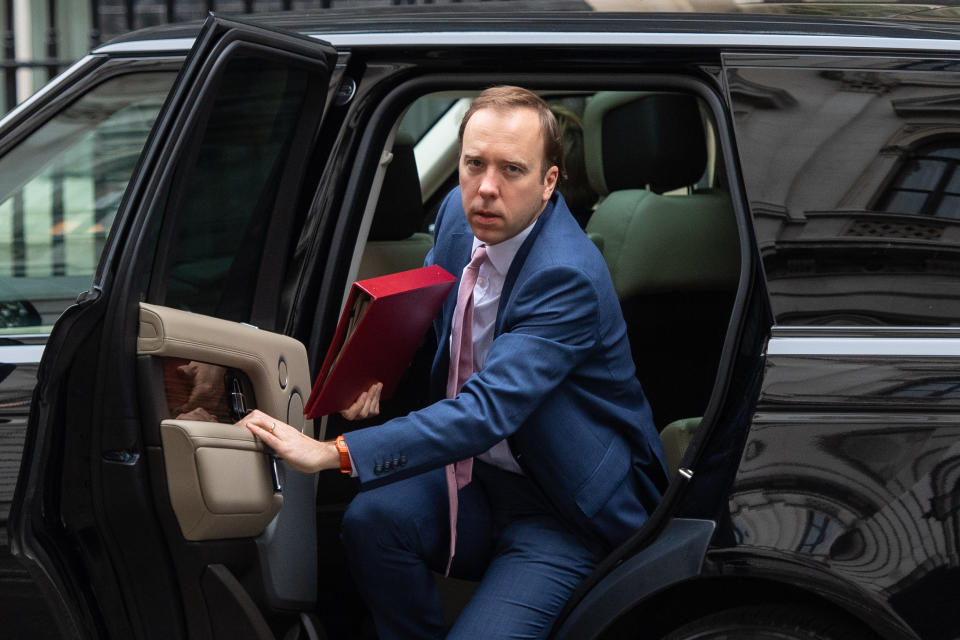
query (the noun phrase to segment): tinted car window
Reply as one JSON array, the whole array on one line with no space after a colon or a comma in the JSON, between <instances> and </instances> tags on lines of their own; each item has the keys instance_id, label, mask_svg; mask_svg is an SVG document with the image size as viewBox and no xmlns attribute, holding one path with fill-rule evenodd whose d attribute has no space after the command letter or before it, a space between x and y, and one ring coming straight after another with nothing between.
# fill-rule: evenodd
<instances>
[{"instance_id":1,"label":"tinted car window","mask_svg":"<svg viewBox=\"0 0 960 640\"><path fill-rule=\"evenodd\" d=\"M960 176L953 176L960 151L960 112L954 108L959 84L956 74L900 70L862 71L823 69L756 67L744 65L731 70L728 77L744 177L777 323L784 325L842 325L919 326L960 324L960 301L955 294L960 264Z\"/></svg>"},{"instance_id":2,"label":"tinted car window","mask_svg":"<svg viewBox=\"0 0 960 640\"><path fill-rule=\"evenodd\" d=\"M104 242L139 154L176 74L155 72L124 75L104 82L47 122L0 160L0 333L47 332L60 313L83 291L89 288Z\"/></svg>"},{"instance_id":3,"label":"tinted car window","mask_svg":"<svg viewBox=\"0 0 960 640\"><path fill-rule=\"evenodd\" d=\"M306 98L309 75L307 71L288 68L283 64L239 58L230 62L224 72L195 160L182 178L184 185L166 288L164 305L239 322L249 320L264 244L284 170L285 149L292 143L302 106Z\"/></svg>"},{"instance_id":4,"label":"tinted car window","mask_svg":"<svg viewBox=\"0 0 960 640\"><path fill-rule=\"evenodd\" d=\"M457 101L453 98L426 96L415 101L407 111L400 125L400 134L418 142L430 128L435 125L438 119Z\"/></svg>"}]
</instances>

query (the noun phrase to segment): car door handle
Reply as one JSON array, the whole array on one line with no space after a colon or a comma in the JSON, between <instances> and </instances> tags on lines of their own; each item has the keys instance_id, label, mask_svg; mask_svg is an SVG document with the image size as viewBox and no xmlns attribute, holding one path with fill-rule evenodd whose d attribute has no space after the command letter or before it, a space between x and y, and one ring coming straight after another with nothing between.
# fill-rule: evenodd
<instances>
[{"instance_id":1,"label":"car door handle","mask_svg":"<svg viewBox=\"0 0 960 640\"><path fill-rule=\"evenodd\" d=\"M235 421L238 421L250 413L253 409L247 407L241 384L237 376L231 376L230 391L229 397L230 409ZM270 463L270 471L273 487L275 493L282 493L282 487L277 460L277 456L269 453Z\"/></svg>"}]
</instances>

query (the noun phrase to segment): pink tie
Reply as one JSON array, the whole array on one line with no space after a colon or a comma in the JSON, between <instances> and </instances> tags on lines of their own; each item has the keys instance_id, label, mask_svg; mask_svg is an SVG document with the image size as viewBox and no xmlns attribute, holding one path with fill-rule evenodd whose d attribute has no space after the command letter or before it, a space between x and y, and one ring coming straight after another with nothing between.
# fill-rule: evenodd
<instances>
[{"instance_id":1,"label":"pink tie","mask_svg":"<svg viewBox=\"0 0 960 640\"><path fill-rule=\"evenodd\" d=\"M458 292L457 304L453 315L451 335L450 362L446 394L449 399L455 397L474 370L472 333L473 325L473 293L478 277L480 265L486 257L486 248L482 245L477 247L469 264L464 268ZM458 490L469 484L472 475L473 457L454 464L446 465L446 475L450 516L450 550L445 575L449 574L456 548L456 529L458 505Z\"/></svg>"}]
</instances>

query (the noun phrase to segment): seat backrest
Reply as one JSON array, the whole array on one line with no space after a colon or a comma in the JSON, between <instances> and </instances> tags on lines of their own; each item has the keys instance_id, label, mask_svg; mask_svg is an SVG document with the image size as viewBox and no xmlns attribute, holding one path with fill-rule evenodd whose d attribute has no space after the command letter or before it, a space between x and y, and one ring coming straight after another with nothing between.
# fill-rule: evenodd
<instances>
[{"instance_id":1,"label":"seat backrest","mask_svg":"<svg viewBox=\"0 0 960 640\"><path fill-rule=\"evenodd\" d=\"M739 276L740 252L736 222L728 193L718 192L666 196L661 193L696 184L706 169L707 153L703 119L697 98L688 94L600 92L587 104L584 118L588 166L594 189L605 195L585 229L601 247L624 311L638 376L643 385L659 428L677 419L703 414L711 393Z\"/></svg>"},{"instance_id":2,"label":"seat backrest","mask_svg":"<svg viewBox=\"0 0 960 640\"><path fill-rule=\"evenodd\" d=\"M668 471L671 477L678 471L681 461L701 422L702 418L694 417L674 421L670 423L659 433L664 449Z\"/></svg>"},{"instance_id":3,"label":"seat backrest","mask_svg":"<svg viewBox=\"0 0 960 640\"><path fill-rule=\"evenodd\" d=\"M433 244L432 235L418 231L424 222L424 212L419 180L412 141L398 136L392 151L393 157L387 168L371 228L358 271L358 280L420 267Z\"/></svg>"}]
</instances>

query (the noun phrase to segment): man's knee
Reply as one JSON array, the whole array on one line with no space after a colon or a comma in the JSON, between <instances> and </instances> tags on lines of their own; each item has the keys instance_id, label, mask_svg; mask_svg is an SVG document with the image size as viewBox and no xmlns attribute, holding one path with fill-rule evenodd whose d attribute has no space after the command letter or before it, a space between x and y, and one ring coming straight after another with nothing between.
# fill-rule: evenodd
<instances>
[{"instance_id":1,"label":"man's knee","mask_svg":"<svg viewBox=\"0 0 960 640\"><path fill-rule=\"evenodd\" d=\"M396 501L386 498L381 490L375 490L359 492L349 505L344 515L341 530L341 535L346 545L353 541L369 540L376 537L371 533L395 523L398 514Z\"/></svg>"},{"instance_id":2,"label":"man's knee","mask_svg":"<svg viewBox=\"0 0 960 640\"><path fill-rule=\"evenodd\" d=\"M418 476L370 490L359 492L348 507L344 516L340 535L346 547L355 548L377 544L397 548L404 548L427 554L440 543L439 532L444 532L448 516L445 493L435 490L433 478Z\"/></svg>"}]
</instances>

